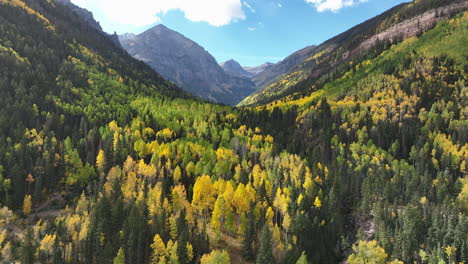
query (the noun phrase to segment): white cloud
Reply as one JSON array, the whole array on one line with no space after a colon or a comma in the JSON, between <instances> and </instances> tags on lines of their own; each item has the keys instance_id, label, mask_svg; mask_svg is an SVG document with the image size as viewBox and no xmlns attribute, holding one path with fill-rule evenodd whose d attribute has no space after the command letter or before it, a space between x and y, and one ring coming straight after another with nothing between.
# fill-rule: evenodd
<instances>
[{"instance_id":1,"label":"white cloud","mask_svg":"<svg viewBox=\"0 0 468 264\"><path fill-rule=\"evenodd\" d=\"M279 3L276 5L280 8L282 8L282 4L280 3Z\"/></svg>"},{"instance_id":2,"label":"white cloud","mask_svg":"<svg viewBox=\"0 0 468 264\"><path fill-rule=\"evenodd\" d=\"M149 0L71 0L75 3L86 8L87 6L91 5L106 14L108 20L113 23L126 25L143 26L151 24L159 21L161 16L172 10L179 10L184 13L185 17L189 20L196 22L206 22L214 26L222 26L236 21L245 19L245 15L242 8L241 0Z\"/></svg>"},{"instance_id":3,"label":"white cloud","mask_svg":"<svg viewBox=\"0 0 468 264\"><path fill-rule=\"evenodd\" d=\"M256 13L256 11L248 2L244 1L243 3L252 13Z\"/></svg>"},{"instance_id":4,"label":"white cloud","mask_svg":"<svg viewBox=\"0 0 468 264\"><path fill-rule=\"evenodd\" d=\"M248 27L247 29L250 31L257 31L255 30L260 29L264 28L264 24L262 22L258 22L256 26L254 27Z\"/></svg>"},{"instance_id":5,"label":"white cloud","mask_svg":"<svg viewBox=\"0 0 468 264\"><path fill-rule=\"evenodd\" d=\"M327 11L337 12L339 10L344 7L348 7L353 5L357 2L361 2L361 3L366 1L368 0L304 0L307 2L313 4L316 8L318 12L322 12Z\"/></svg>"}]
</instances>

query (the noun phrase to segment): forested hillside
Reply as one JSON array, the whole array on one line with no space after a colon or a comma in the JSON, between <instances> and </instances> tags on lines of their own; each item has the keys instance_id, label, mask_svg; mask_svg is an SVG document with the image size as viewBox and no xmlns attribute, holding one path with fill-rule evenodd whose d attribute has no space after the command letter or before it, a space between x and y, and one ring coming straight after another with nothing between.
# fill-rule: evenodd
<instances>
[{"instance_id":1,"label":"forested hillside","mask_svg":"<svg viewBox=\"0 0 468 264\"><path fill-rule=\"evenodd\" d=\"M128 55L106 36L64 7L47 0L0 0L0 162L0 257L3 262L42 263L334 263L346 260L350 263L468 263L468 125L467 50L468 12L461 12L441 21L436 27L423 34L392 45L388 43L375 47L369 55L350 61L347 68L296 94L257 108L235 108L212 104L192 98Z\"/></svg>"},{"instance_id":2,"label":"forested hillside","mask_svg":"<svg viewBox=\"0 0 468 264\"><path fill-rule=\"evenodd\" d=\"M349 69L350 62L375 56L392 44L400 42L410 37L417 36L427 31L440 21L468 8L468 0L417 0L401 4L340 34L311 49L306 49L306 56L293 64L289 63L288 67L278 71L287 60L278 64L256 77L256 83L260 86L253 94L243 100L239 105L259 105L268 103L281 98L295 94L305 95L309 92L309 88L315 84L322 84L331 80Z\"/></svg>"}]
</instances>

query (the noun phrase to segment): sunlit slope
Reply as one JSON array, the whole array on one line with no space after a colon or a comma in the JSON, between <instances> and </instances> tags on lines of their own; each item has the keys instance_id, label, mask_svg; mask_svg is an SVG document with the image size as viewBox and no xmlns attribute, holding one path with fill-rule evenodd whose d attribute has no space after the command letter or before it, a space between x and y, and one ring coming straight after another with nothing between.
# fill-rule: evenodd
<instances>
[{"instance_id":1,"label":"sunlit slope","mask_svg":"<svg viewBox=\"0 0 468 264\"><path fill-rule=\"evenodd\" d=\"M313 102L317 102L321 97L337 102L348 102L353 101L366 104L372 104L373 99L387 97L394 101L396 95L415 96L432 102L440 99L444 94L450 94L456 84L455 80L466 80L467 76L465 71L468 63L468 48L466 44L468 40L468 16L466 12L456 17L440 22L435 28L418 37L413 37L391 47L374 58L363 60L357 63L353 61L349 62L348 70L343 72L333 80L320 85L312 85L309 94L296 93L258 108L286 107L296 105L304 109ZM433 67L437 58L443 58L454 72L447 72L446 68ZM388 88L398 93L388 93ZM377 91L381 91L374 96L372 94ZM444 82L450 80L449 84ZM432 91L428 88L433 87Z\"/></svg>"},{"instance_id":2,"label":"sunlit slope","mask_svg":"<svg viewBox=\"0 0 468 264\"><path fill-rule=\"evenodd\" d=\"M406 4L402 4L347 31L325 42L317 47L313 55L287 73L276 77L274 80L261 87L253 94L242 101L239 105L259 105L271 102L293 94L299 94L304 95L311 92L314 86L319 86L336 78L349 69L352 63L358 63L368 59L373 59L392 44L398 43L408 38L419 35L430 29L439 21L468 8L468 1L442 1L420 0Z\"/></svg>"}]
</instances>

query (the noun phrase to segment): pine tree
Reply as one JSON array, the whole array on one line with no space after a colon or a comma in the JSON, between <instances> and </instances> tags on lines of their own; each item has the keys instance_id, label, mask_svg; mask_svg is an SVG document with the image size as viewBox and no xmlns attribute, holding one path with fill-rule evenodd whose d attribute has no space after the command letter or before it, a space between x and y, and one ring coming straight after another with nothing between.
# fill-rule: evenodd
<instances>
[{"instance_id":1,"label":"pine tree","mask_svg":"<svg viewBox=\"0 0 468 264\"><path fill-rule=\"evenodd\" d=\"M190 262L189 258L187 246L189 235L188 229L187 227L187 223L185 219L185 214L186 216L185 210L182 210L178 219L177 220L177 227L179 236L178 237L177 254L179 261L180 264L186 264Z\"/></svg>"},{"instance_id":2,"label":"pine tree","mask_svg":"<svg viewBox=\"0 0 468 264\"><path fill-rule=\"evenodd\" d=\"M255 223L254 208L252 205L251 208L248 214L247 223L247 228L244 237L242 250L243 254L243 257L248 260L253 260L255 253L253 247L254 238L255 234Z\"/></svg>"},{"instance_id":3,"label":"pine tree","mask_svg":"<svg viewBox=\"0 0 468 264\"><path fill-rule=\"evenodd\" d=\"M22 242L21 249L21 255L20 253L21 259L21 263L26 264L33 264L35 261L35 254L37 246L35 240L34 234L32 229L30 227L26 232L23 243Z\"/></svg>"},{"instance_id":4,"label":"pine tree","mask_svg":"<svg viewBox=\"0 0 468 264\"><path fill-rule=\"evenodd\" d=\"M267 264L265 263L274 264L275 260L273 254L272 245L271 240L272 242L271 232L267 224L266 223L263 227L263 228L260 241L260 245L256 261L257 264Z\"/></svg>"}]
</instances>

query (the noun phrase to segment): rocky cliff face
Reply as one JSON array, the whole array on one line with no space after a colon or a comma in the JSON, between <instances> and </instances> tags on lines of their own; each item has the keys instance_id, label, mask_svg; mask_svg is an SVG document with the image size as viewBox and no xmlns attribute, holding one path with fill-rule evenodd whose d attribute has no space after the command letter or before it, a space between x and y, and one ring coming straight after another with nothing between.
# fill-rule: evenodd
<instances>
[{"instance_id":1,"label":"rocky cliff face","mask_svg":"<svg viewBox=\"0 0 468 264\"><path fill-rule=\"evenodd\" d=\"M159 25L151 29L136 36L126 35L120 38L121 44L128 52L132 56L145 62L164 77L174 82L187 91L195 95L215 102L235 105L255 90L255 85L248 79L235 76L226 73L209 53L196 43L182 35L162 25Z\"/></svg>"},{"instance_id":2,"label":"rocky cliff face","mask_svg":"<svg viewBox=\"0 0 468 264\"><path fill-rule=\"evenodd\" d=\"M355 49L348 53L343 54L344 57L351 56L356 54L364 50L370 49L380 41L388 41L393 42L402 39L410 38L428 30L431 28L441 20L449 17L452 12L466 8L468 8L468 1L456 3L446 6L430 10L422 14L406 20L391 27L384 31L369 38L364 41Z\"/></svg>"},{"instance_id":3,"label":"rocky cliff face","mask_svg":"<svg viewBox=\"0 0 468 264\"><path fill-rule=\"evenodd\" d=\"M249 78L253 77L253 74L252 74L247 71L236 61L232 59L231 60L221 63L220 65L224 70L225 72L234 76Z\"/></svg>"}]
</instances>

